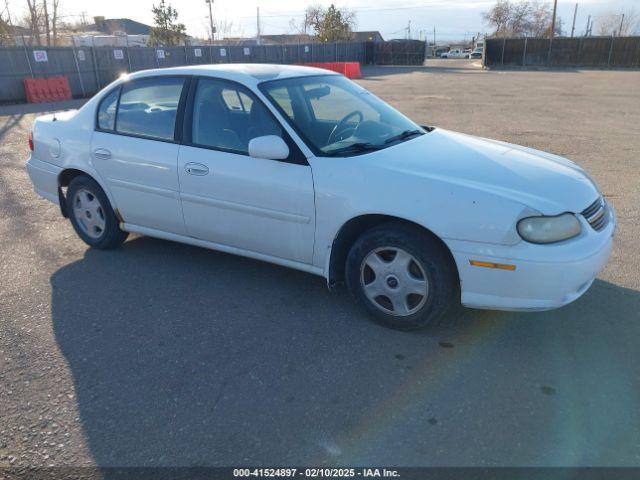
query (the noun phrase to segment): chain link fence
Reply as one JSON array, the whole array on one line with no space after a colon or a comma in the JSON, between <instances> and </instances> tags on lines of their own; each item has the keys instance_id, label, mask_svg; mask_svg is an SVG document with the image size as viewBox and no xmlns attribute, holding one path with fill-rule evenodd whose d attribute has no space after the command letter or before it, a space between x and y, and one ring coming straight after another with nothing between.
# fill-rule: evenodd
<instances>
[{"instance_id":1,"label":"chain link fence","mask_svg":"<svg viewBox=\"0 0 640 480\"><path fill-rule=\"evenodd\" d=\"M617 68L640 68L640 37L579 37L577 38L499 38L487 39L484 58L485 66L491 67L512 66L582 67Z\"/></svg>"},{"instance_id":2,"label":"chain link fence","mask_svg":"<svg viewBox=\"0 0 640 480\"><path fill-rule=\"evenodd\" d=\"M0 47L0 103L25 101L23 79L61 75L67 76L73 97L90 96L122 74L141 70L188 65L231 63L262 63L295 64L301 63L355 61L365 64L421 64L424 60L424 42L409 41L380 43L364 42L320 43L250 46L232 45L179 46L158 48L146 47L52 47L20 46Z\"/></svg>"}]
</instances>

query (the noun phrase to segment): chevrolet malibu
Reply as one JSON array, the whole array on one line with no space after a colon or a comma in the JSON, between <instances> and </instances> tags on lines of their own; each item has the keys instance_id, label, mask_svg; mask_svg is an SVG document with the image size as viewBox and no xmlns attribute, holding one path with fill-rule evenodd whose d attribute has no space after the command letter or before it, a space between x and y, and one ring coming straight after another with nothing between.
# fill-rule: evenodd
<instances>
[{"instance_id":1,"label":"chevrolet malibu","mask_svg":"<svg viewBox=\"0 0 640 480\"><path fill-rule=\"evenodd\" d=\"M498 141L482 139L430 126L418 125L363 88L340 75L316 68L275 65L214 65L138 72L119 78L76 111L41 116L35 121L29 142L32 152L26 166L37 193L58 205L81 239L95 249L120 247L130 232L232 253L324 276L330 287L345 283L357 301L378 321L395 329L421 328L440 317L456 301L473 308L508 310L542 310L560 307L577 299L588 289L609 257L615 225L615 214L589 176L573 162L554 155Z\"/></svg>"}]
</instances>

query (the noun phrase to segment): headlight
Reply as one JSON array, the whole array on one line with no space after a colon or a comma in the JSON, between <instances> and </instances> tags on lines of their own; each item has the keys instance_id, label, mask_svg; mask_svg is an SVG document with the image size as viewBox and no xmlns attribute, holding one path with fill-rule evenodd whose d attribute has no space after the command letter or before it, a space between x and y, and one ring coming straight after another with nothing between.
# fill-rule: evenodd
<instances>
[{"instance_id":1,"label":"headlight","mask_svg":"<svg viewBox=\"0 0 640 480\"><path fill-rule=\"evenodd\" d=\"M577 236L581 231L581 224L574 214L569 213L565 213L557 216L544 216L530 217L520 220L517 225L517 229L520 236L525 240L529 242L543 244L557 242Z\"/></svg>"}]
</instances>

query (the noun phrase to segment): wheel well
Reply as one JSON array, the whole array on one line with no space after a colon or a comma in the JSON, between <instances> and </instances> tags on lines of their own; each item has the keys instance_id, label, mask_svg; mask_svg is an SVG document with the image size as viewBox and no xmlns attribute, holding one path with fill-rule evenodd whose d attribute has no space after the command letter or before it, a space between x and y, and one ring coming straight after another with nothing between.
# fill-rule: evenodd
<instances>
[{"instance_id":1,"label":"wheel well","mask_svg":"<svg viewBox=\"0 0 640 480\"><path fill-rule=\"evenodd\" d=\"M434 238L442 246L444 251L448 253L452 265L455 270L456 276L458 276L457 267L452 254L448 247L439 237L429 230L421 225L411 221L397 217L379 214L369 214L353 218L344 224L333 241L329 266L329 285L333 286L344 282L346 258L351 248L357 239L366 231L383 224L390 223L401 223L410 226L428 234Z\"/></svg>"},{"instance_id":2,"label":"wheel well","mask_svg":"<svg viewBox=\"0 0 640 480\"><path fill-rule=\"evenodd\" d=\"M74 178L80 175L89 175L85 172L77 169L66 169L59 174L58 181L60 187L67 187Z\"/></svg>"},{"instance_id":3,"label":"wheel well","mask_svg":"<svg viewBox=\"0 0 640 480\"><path fill-rule=\"evenodd\" d=\"M71 169L66 169L61 172L58 177L58 193L61 212L64 217L68 219L68 213L66 207L65 195L61 187L68 187L72 180L77 177L83 175L95 181L99 184L93 176L82 170L70 168ZM111 205L118 221L124 221L118 209L113 205Z\"/></svg>"}]
</instances>

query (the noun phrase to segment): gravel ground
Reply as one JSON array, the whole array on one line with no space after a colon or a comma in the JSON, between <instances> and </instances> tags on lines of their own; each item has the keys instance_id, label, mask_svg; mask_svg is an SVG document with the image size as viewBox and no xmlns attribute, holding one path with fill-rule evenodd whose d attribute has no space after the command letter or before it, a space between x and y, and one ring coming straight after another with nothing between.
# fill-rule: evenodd
<instances>
[{"instance_id":1,"label":"gravel ground","mask_svg":"<svg viewBox=\"0 0 640 480\"><path fill-rule=\"evenodd\" d=\"M442 325L421 333L399 333L374 325L354 306L345 292L329 293L320 278L260 262L150 238L133 237L118 251L89 251L55 207L34 194L24 168L27 151L26 136L40 105L0 107L0 466L259 465L427 465L640 466L640 233L638 209L640 202L640 71L482 71L466 61L431 61L426 68L398 67L365 69L364 85L417 121L530 146L569 157L589 170L617 211L620 224L612 259L588 293L574 304L552 312L524 314L456 309Z\"/></svg>"}]
</instances>

